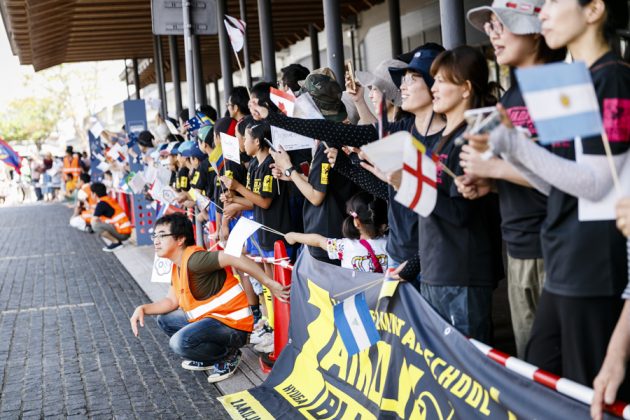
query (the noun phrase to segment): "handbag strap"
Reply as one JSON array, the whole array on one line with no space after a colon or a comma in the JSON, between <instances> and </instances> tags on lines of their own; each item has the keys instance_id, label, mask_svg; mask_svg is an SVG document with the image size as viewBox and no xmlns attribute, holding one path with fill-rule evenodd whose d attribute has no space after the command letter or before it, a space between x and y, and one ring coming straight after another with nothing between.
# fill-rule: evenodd
<instances>
[{"instance_id":1,"label":"handbag strap","mask_svg":"<svg viewBox=\"0 0 630 420\"><path fill-rule=\"evenodd\" d=\"M375 269L375 272L379 273L383 273L383 269L371 246L368 241L364 239L360 239L359 241L361 245L365 247L371 259Z\"/></svg>"}]
</instances>

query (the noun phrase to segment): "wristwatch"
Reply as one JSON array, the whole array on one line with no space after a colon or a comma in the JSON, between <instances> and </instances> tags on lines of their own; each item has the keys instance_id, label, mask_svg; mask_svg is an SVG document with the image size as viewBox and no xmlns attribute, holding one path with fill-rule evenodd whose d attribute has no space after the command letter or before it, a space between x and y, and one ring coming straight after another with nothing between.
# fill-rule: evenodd
<instances>
[{"instance_id":1,"label":"wristwatch","mask_svg":"<svg viewBox=\"0 0 630 420\"><path fill-rule=\"evenodd\" d=\"M284 171L284 175L287 177L290 177L292 172L296 169L292 166L288 168Z\"/></svg>"}]
</instances>

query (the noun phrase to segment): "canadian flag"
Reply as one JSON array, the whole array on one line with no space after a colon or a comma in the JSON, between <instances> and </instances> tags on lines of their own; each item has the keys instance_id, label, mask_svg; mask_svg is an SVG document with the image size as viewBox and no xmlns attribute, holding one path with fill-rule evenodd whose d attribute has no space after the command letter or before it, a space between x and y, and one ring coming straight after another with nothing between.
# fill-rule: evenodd
<instances>
[{"instance_id":1,"label":"canadian flag","mask_svg":"<svg viewBox=\"0 0 630 420\"><path fill-rule=\"evenodd\" d=\"M295 106L296 97L291 93L290 93L271 87L270 90L270 99L286 116L293 117Z\"/></svg>"},{"instance_id":2,"label":"canadian flag","mask_svg":"<svg viewBox=\"0 0 630 420\"><path fill-rule=\"evenodd\" d=\"M435 207L437 199L437 156L433 153L431 157L427 156L425 146L415 138L411 141L405 144L403 166L401 184L397 194L395 200L413 210L417 213L424 217L429 216Z\"/></svg>"},{"instance_id":3,"label":"canadian flag","mask_svg":"<svg viewBox=\"0 0 630 420\"><path fill-rule=\"evenodd\" d=\"M244 38L246 26L245 22L241 20L228 15L225 15L224 23L226 27L227 33L229 37L230 41L235 52L239 52L243 48L245 40Z\"/></svg>"}]
</instances>

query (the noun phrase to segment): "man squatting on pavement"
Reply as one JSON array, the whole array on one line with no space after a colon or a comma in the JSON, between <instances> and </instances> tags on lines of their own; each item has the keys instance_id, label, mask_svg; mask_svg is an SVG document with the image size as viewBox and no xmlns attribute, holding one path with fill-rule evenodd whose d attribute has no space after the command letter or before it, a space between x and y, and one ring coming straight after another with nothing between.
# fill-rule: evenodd
<instances>
[{"instance_id":1,"label":"man squatting on pavement","mask_svg":"<svg viewBox=\"0 0 630 420\"><path fill-rule=\"evenodd\" d=\"M134 335L138 336L138 322L144 327L144 315L157 315L158 326L170 337L170 347L177 354L185 359L182 363L182 368L190 370L210 370L208 380L212 383L226 379L233 375L241 360L240 348L246 344L248 335L253 330L253 316L246 297L237 277L233 273L234 269L245 272L266 286L276 298L285 301L289 298L289 288L271 279L257 264L243 256L237 258L226 254L222 251L208 251L195 245L192 223L183 214L172 214L160 218L156 223L152 237L156 254L160 257L169 259L173 264L171 287L166 297L156 302L137 306L130 320Z\"/></svg>"}]
</instances>

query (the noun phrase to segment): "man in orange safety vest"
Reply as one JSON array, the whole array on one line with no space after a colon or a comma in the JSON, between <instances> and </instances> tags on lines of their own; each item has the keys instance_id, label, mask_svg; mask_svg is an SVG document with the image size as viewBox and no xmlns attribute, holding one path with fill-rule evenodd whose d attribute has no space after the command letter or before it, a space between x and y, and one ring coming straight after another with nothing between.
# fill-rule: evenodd
<instances>
[{"instance_id":1,"label":"man in orange safety vest","mask_svg":"<svg viewBox=\"0 0 630 420\"><path fill-rule=\"evenodd\" d=\"M253 327L253 315L239 280L234 274L237 269L261 281L280 301L288 299L290 290L267 276L258 265L244 256L238 257L231 256L221 251L207 251L203 248L195 245L192 222L184 215L176 213L165 216L156 221L153 236L154 246L157 256L168 259L173 263L170 289L166 297L153 303L141 305L136 308L130 320L133 333L138 336L138 322L144 327L144 315L159 315L157 321L162 330L171 337L169 343L172 350L185 359L181 364L185 370L209 370L208 381L212 383L224 380L233 375L241 360L240 347L244 346Z\"/></svg>"}]
</instances>

